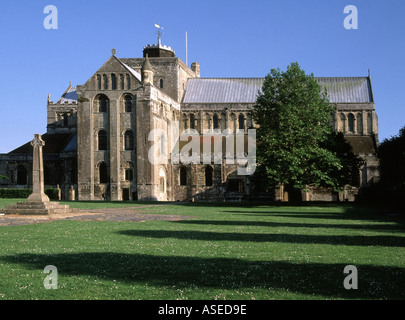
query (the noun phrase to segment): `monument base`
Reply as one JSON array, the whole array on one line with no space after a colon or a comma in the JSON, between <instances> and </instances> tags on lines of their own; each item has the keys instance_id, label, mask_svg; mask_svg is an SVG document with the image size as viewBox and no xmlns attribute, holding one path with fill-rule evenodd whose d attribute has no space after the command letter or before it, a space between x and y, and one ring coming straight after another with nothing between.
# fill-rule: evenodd
<instances>
[{"instance_id":1,"label":"monument base","mask_svg":"<svg viewBox=\"0 0 405 320\"><path fill-rule=\"evenodd\" d=\"M42 203L50 202L50 200L48 196L44 193L32 193L28 198L28 202L35 202L33 203L40 202L44 202Z\"/></svg>"},{"instance_id":2,"label":"monument base","mask_svg":"<svg viewBox=\"0 0 405 320\"><path fill-rule=\"evenodd\" d=\"M67 205L62 205L57 202L51 202L47 201L43 202L39 201L28 201L24 202L19 202L15 205L9 205L4 209L0 209L0 213L7 215L42 215L61 214L65 214L70 213L79 212L79 209L72 209Z\"/></svg>"}]
</instances>

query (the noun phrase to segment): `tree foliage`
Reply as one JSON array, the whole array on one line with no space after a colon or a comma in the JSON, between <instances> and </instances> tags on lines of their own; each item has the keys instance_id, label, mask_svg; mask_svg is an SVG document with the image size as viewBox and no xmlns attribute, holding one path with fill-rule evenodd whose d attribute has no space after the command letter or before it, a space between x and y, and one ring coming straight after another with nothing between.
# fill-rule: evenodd
<instances>
[{"instance_id":1,"label":"tree foliage","mask_svg":"<svg viewBox=\"0 0 405 320\"><path fill-rule=\"evenodd\" d=\"M296 189L304 189L308 186L325 187L330 187L337 191L341 189L346 182L351 179L345 171L352 155L349 144L340 136L334 133L331 126L333 114L335 108L329 101L326 93L318 83L312 74L306 75L297 63L292 63L285 72L273 68L266 77L262 89L258 96L257 102L252 112L252 116L258 126L257 133L257 158L260 172L267 181L268 187L274 187L279 184L284 184L287 188Z\"/></svg>"},{"instance_id":2,"label":"tree foliage","mask_svg":"<svg viewBox=\"0 0 405 320\"><path fill-rule=\"evenodd\" d=\"M389 139L385 139L380 145L377 152L377 155L379 159L380 183L386 188L393 191L401 191L405 192L405 125L400 131L398 135L393 137Z\"/></svg>"}]
</instances>

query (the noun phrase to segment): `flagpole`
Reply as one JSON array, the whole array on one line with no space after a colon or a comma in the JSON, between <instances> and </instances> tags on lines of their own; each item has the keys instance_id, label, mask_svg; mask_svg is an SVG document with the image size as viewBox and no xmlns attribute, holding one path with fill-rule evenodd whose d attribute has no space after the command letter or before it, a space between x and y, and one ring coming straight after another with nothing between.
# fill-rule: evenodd
<instances>
[{"instance_id":1,"label":"flagpole","mask_svg":"<svg viewBox=\"0 0 405 320\"><path fill-rule=\"evenodd\" d=\"M188 67L188 43L187 30L186 33L186 64Z\"/></svg>"}]
</instances>

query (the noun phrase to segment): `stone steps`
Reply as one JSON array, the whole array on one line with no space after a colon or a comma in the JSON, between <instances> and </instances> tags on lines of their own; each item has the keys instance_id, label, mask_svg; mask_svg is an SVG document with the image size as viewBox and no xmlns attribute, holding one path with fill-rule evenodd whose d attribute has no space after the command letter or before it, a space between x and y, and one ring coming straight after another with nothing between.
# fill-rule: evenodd
<instances>
[{"instance_id":1,"label":"stone steps","mask_svg":"<svg viewBox=\"0 0 405 320\"><path fill-rule=\"evenodd\" d=\"M62 205L57 202L34 202L28 201L26 202L19 202L15 205L9 205L4 209L0 209L0 213L7 215L15 214L20 215L41 215L60 214L64 214L68 213L79 212L79 209L72 209L67 205Z\"/></svg>"}]
</instances>

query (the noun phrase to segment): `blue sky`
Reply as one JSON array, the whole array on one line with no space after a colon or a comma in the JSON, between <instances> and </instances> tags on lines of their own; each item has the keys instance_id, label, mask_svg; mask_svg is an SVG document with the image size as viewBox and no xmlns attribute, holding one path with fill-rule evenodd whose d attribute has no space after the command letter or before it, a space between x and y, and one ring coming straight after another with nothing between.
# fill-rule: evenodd
<instances>
[{"instance_id":1,"label":"blue sky","mask_svg":"<svg viewBox=\"0 0 405 320\"><path fill-rule=\"evenodd\" d=\"M163 43L174 48L179 59L186 60L185 39L186 30L188 35L188 63L196 61L201 63L201 77L265 77L272 68L284 69L292 62L298 62L304 70L317 76L367 76L370 69L377 114L379 118L379 133L380 141L398 134L399 129L405 125L405 100L402 95L405 90L405 18L405 1L395 0L382 1L378 0L251 0L247 1L231 0L174 0L170 1L122 0L111 1L55 0L3 0L0 5L2 16L0 23L0 57L1 69L0 92L2 99L0 106L0 153L6 153L31 140L34 133L46 133L46 103L49 92L53 101L58 100L71 81L74 86L84 84L111 55L111 49L116 47L118 58L141 57L144 45L156 42L156 22L164 27ZM346 5L355 5L358 10L358 30L346 30L342 24L346 16L343 11ZM46 30L43 23L47 15L43 11L48 4L58 8L58 30Z\"/></svg>"}]
</instances>

